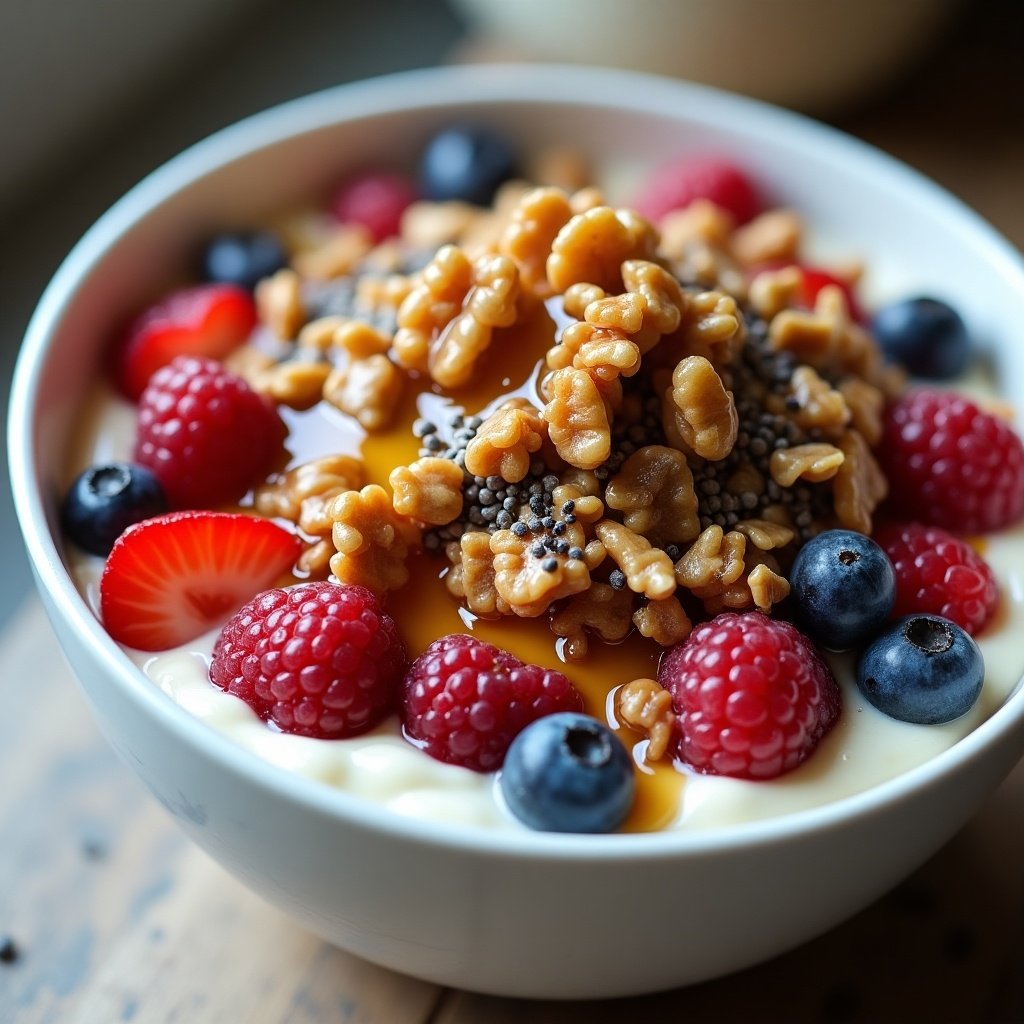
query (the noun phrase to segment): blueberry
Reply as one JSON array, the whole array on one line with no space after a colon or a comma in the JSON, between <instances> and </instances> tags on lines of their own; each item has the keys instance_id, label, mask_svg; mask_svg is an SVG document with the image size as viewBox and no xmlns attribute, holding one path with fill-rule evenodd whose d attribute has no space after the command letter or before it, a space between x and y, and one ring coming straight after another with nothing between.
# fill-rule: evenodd
<instances>
[{"instance_id":1,"label":"blueberry","mask_svg":"<svg viewBox=\"0 0 1024 1024\"><path fill-rule=\"evenodd\" d=\"M74 543L89 553L106 556L121 533L129 526L167 511L167 502L162 488L156 477L149 469L130 463L112 463L90 467L78 476L69 490L62 505L61 516L64 529Z\"/></svg>"},{"instance_id":2,"label":"blueberry","mask_svg":"<svg viewBox=\"0 0 1024 1024\"><path fill-rule=\"evenodd\" d=\"M881 547L867 536L850 530L826 530L802 546L794 561L790 575L791 593L800 625L811 638L828 649L844 650L857 646L872 636L888 618L895 599L896 580L893 566Z\"/></svg>"},{"instance_id":3,"label":"blueberry","mask_svg":"<svg viewBox=\"0 0 1024 1024\"><path fill-rule=\"evenodd\" d=\"M626 749L610 729L595 719L575 712L565 712L546 716L533 722L518 735L509 748L500 777L501 790L508 806L515 816L533 829L558 832L601 833L613 831L625 820L633 804L635 788L632 759Z\"/></svg>"},{"instance_id":4,"label":"blueberry","mask_svg":"<svg viewBox=\"0 0 1024 1024\"><path fill-rule=\"evenodd\" d=\"M966 328L958 313L946 303L933 298L919 297L896 302L883 308L875 315L873 331L884 353L889 360L899 363L913 376L938 380L954 378L962 374L966 368L970 353L970 344Z\"/></svg>"},{"instance_id":5,"label":"blueberry","mask_svg":"<svg viewBox=\"0 0 1024 1024\"><path fill-rule=\"evenodd\" d=\"M903 617L875 639L862 654L857 672L857 684L862 694L871 704L890 717L915 724L939 724L955 720L968 712L980 694L984 676L983 656L976 643L960 626L939 616L921 614Z\"/></svg>"},{"instance_id":6,"label":"blueberry","mask_svg":"<svg viewBox=\"0 0 1024 1024\"><path fill-rule=\"evenodd\" d=\"M209 242L202 256L202 276L208 281L226 284L232 284L251 289L263 278L273 274L287 265L288 257L283 245L275 235L266 231L241 231L221 234Z\"/></svg>"},{"instance_id":7,"label":"blueberry","mask_svg":"<svg viewBox=\"0 0 1024 1024\"><path fill-rule=\"evenodd\" d=\"M476 126L451 127L432 138L421 157L419 172L421 193L427 199L435 201L458 200L483 206L489 205L498 186L516 175L516 159L509 143L501 136L488 129Z\"/></svg>"}]
</instances>

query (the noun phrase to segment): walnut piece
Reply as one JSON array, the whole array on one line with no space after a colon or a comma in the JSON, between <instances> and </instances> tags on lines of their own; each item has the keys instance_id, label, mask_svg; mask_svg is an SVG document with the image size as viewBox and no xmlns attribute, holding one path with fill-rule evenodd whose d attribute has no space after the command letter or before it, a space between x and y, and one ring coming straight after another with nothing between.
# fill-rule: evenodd
<instances>
[{"instance_id":1,"label":"walnut piece","mask_svg":"<svg viewBox=\"0 0 1024 1024\"><path fill-rule=\"evenodd\" d=\"M528 474L532 454L540 449L547 435L547 425L539 411L525 403L514 402L503 405L483 422L466 448L465 457L466 468L472 475L485 477L497 475L507 482L518 483Z\"/></svg>"},{"instance_id":2,"label":"walnut piece","mask_svg":"<svg viewBox=\"0 0 1024 1024\"><path fill-rule=\"evenodd\" d=\"M490 547L493 554L494 582L498 595L518 617L538 617L555 601L586 590L591 584L590 571L585 561L552 555L548 552L540 559L529 552L530 539L518 537L512 530L498 530L491 536ZM571 545L581 544L584 539L582 528L577 523L570 526L565 536ZM543 566L549 557L555 561L554 571L549 571Z\"/></svg>"},{"instance_id":3,"label":"walnut piece","mask_svg":"<svg viewBox=\"0 0 1024 1024\"><path fill-rule=\"evenodd\" d=\"M793 417L799 426L806 430L819 429L831 436L840 433L850 419L850 412L841 392L832 388L812 366L797 366L790 381L789 396L798 406L793 412Z\"/></svg>"},{"instance_id":4,"label":"walnut piece","mask_svg":"<svg viewBox=\"0 0 1024 1024\"><path fill-rule=\"evenodd\" d=\"M712 364L703 356L688 356L678 363L673 372L670 399L674 408L672 412L676 429L687 446L697 455L710 461L722 460L731 452L737 436L739 420L733 396L726 388Z\"/></svg>"},{"instance_id":5,"label":"walnut piece","mask_svg":"<svg viewBox=\"0 0 1024 1024\"><path fill-rule=\"evenodd\" d=\"M331 371L331 365L324 361L313 362L299 359L294 359L274 364L255 376L250 382L254 390L272 399L275 403L299 410L309 409L321 400L325 383Z\"/></svg>"},{"instance_id":6,"label":"walnut piece","mask_svg":"<svg viewBox=\"0 0 1024 1024\"><path fill-rule=\"evenodd\" d=\"M695 541L674 566L675 578L679 585L698 593L710 587L721 589L735 582L743 573L747 537L738 531L725 532L719 525L711 525L704 529Z\"/></svg>"},{"instance_id":7,"label":"walnut piece","mask_svg":"<svg viewBox=\"0 0 1024 1024\"><path fill-rule=\"evenodd\" d=\"M615 693L615 708L619 719L629 726L647 735L648 741L644 759L652 761L660 760L667 752L672 736L675 719L670 692L662 687L655 679L639 678L622 685Z\"/></svg>"},{"instance_id":8,"label":"walnut piece","mask_svg":"<svg viewBox=\"0 0 1024 1024\"><path fill-rule=\"evenodd\" d=\"M516 263L523 288L544 299L553 293L547 278L546 265L555 237L573 215L567 194L558 188L545 187L531 190L521 200L512 214L499 242L499 251Z\"/></svg>"},{"instance_id":9,"label":"walnut piece","mask_svg":"<svg viewBox=\"0 0 1024 1024\"><path fill-rule=\"evenodd\" d=\"M632 376L640 369L641 355L639 347L619 329L603 327L584 321L578 321L567 326L562 333L559 343L547 351L547 365L555 371L571 365L584 370L594 378L610 381L620 376ZM627 302L627 296L615 296L613 301L623 305ZM593 303L588 308L589 313L599 303Z\"/></svg>"},{"instance_id":10,"label":"walnut piece","mask_svg":"<svg viewBox=\"0 0 1024 1024\"><path fill-rule=\"evenodd\" d=\"M619 472L607 485L605 499L607 506L623 513L624 524L634 532L644 535L652 544L660 547L693 540L699 533L698 501L691 472L684 454L678 450L658 445L648 445L630 455Z\"/></svg>"},{"instance_id":11,"label":"walnut piece","mask_svg":"<svg viewBox=\"0 0 1024 1024\"><path fill-rule=\"evenodd\" d=\"M886 479L862 435L850 429L839 441L839 447L844 457L844 461L835 476L833 484L834 507L841 526L866 534L871 534L874 509L888 494L888 484Z\"/></svg>"},{"instance_id":12,"label":"walnut piece","mask_svg":"<svg viewBox=\"0 0 1024 1024\"><path fill-rule=\"evenodd\" d=\"M676 583L672 562L664 551L651 545L649 541L621 524L606 519L597 523L594 528L597 537L603 544L607 552L626 576L627 587L653 600L663 599L675 593Z\"/></svg>"},{"instance_id":13,"label":"walnut piece","mask_svg":"<svg viewBox=\"0 0 1024 1024\"><path fill-rule=\"evenodd\" d=\"M293 340L306 318L306 312L302 301L299 275L293 270L284 268L267 278L262 279L256 286L254 295L259 319L279 338L286 340Z\"/></svg>"},{"instance_id":14,"label":"walnut piece","mask_svg":"<svg viewBox=\"0 0 1024 1024\"><path fill-rule=\"evenodd\" d=\"M458 542L451 542L446 550L453 567L445 577L445 586L454 596L465 601L468 609L474 614L483 618L494 618L511 613L511 608L498 594L495 584L494 556L490 545L491 535L485 531L470 531L463 534Z\"/></svg>"},{"instance_id":15,"label":"walnut piece","mask_svg":"<svg viewBox=\"0 0 1024 1024\"><path fill-rule=\"evenodd\" d=\"M765 320L770 321L780 312L794 305L800 298L804 283L804 274L798 266L788 266L775 270L767 270L756 274L749 285L748 294L749 303L755 312Z\"/></svg>"},{"instance_id":16,"label":"walnut piece","mask_svg":"<svg viewBox=\"0 0 1024 1024\"><path fill-rule=\"evenodd\" d=\"M587 590L570 598L566 605L553 614L549 624L552 632L566 640L563 650L564 656L571 660L579 660L586 656L589 646L587 630L591 631L606 643L616 643L625 638L632 626L631 618L633 595L629 590L618 590L605 583L593 582Z\"/></svg>"},{"instance_id":17,"label":"walnut piece","mask_svg":"<svg viewBox=\"0 0 1024 1024\"><path fill-rule=\"evenodd\" d=\"M772 478L780 487L791 487L799 479L814 483L830 479L836 475L846 459L843 451L828 443L813 442L774 451L770 457L769 468Z\"/></svg>"},{"instance_id":18,"label":"walnut piece","mask_svg":"<svg viewBox=\"0 0 1024 1024\"><path fill-rule=\"evenodd\" d=\"M669 647L685 639L691 631L692 623L675 595L666 598L647 602L637 609L633 616L633 621L641 634L662 646Z\"/></svg>"},{"instance_id":19,"label":"walnut piece","mask_svg":"<svg viewBox=\"0 0 1024 1024\"><path fill-rule=\"evenodd\" d=\"M611 449L611 432L609 414L601 395L592 378L584 370L568 367L554 372L545 380L545 391L548 401L543 411L543 417L548 425L548 434L560 457L569 464L581 469L594 469L608 459Z\"/></svg>"},{"instance_id":20,"label":"walnut piece","mask_svg":"<svg viewBox=\"0 0 1024 1024\"><path fill-rule=\"evenodd\" d=\"M573 283L588 282L614 293L622 291L621 265L624 261L634 259L654 260L658 234L651 224L630 210L616 210L608 206L598 206L576 215L561 228L553 241L546 265L548 282L553 293L564 293Z\"/></svg>"},{"instance_id":21,"label":"walnut piece","mask_svg":"<svg viewBox=\"0 0 1024 1024\"><path fill-rule=\"evenodd\" d=\"M785 599L790 593L790 585L788 581L765 563L759 563L748 573L746 582L750 590L754 605L762 612L769 613L775 604Z\"/></svg>"},{"instance_id":22,"label":"walnut piece","mask_svg":"<svg viewBox=\"0 0 1024 1024\"><path fill-rule=\"evenodd\" d=\"M400 466L393 469L389 477L389 483L393 491L393 506L396 512L407 518L434 525L445 525L458 517L463 507L462 487L464 476L462 469L451 460L433 457L423 457L406 466Z\"/></svg>"},{"instance_id":23,"label":"walnut piece","mask_svg":"<svg viewBox=\"0 0 1024 1024\"><path fill-rule=\"evenodd\" d=\"M803 228L801 219L795 211L784 209L775 209L764 212L733 232L730 241L731 252L742 265L749 266L772 262L792 262L797 259L802 240Z\"/></svg>"},{"instance_id":24,"label":"walnut piece","mask_svg":"<svg viewBox=\"0 0 1024 1024\"><path fill-rule=\"evenodd\" d=\"M323 398L340 410L352 416L368 431L380 431L390 425L398 406L404 385L404 375L386 355L378 354L341 363L332 370L323 385Z\"/></svg>"},{"instance_id":25,"label":"walnut piece","mask_svg":"<svg viewBox=\"0 0 1024 1024\"><path fill-rule=\"evenodd\" d=\"M409 576L406 560L410 549L420 541L420 531L411 521L395 512L392 501L383 488L372 484L357 490L344 491L332 500L326 511L332 521L332 539L337 552L330 560L330 569L341 583L365 586L378 595L405 585Z\"/></svg>"},{"instance_id":26,"label":"walnut piece","mask_svg":"<svg viewBox=\"0 0 1024 1024\"><path fill-rule=\"evenodd\" d=\"M373 240L368 230L360 225L347 224L338 226L321 245L295 254L293 261L294 268L303 279L328 280L349 274L373 247Z\"/></svg>"},{"instance_id":27,"label":"walnut piece","mask_svg":"<svg viewBox=\"0 0 1024 1024\"><path fill-rule=\"evenodd\" d=\"M734 529L745 535L752 544L760 550L766 551L784 547L793 541L796 532L788 526L762 519L751 519L739 522Z\"/></svg>"}]
</instances>

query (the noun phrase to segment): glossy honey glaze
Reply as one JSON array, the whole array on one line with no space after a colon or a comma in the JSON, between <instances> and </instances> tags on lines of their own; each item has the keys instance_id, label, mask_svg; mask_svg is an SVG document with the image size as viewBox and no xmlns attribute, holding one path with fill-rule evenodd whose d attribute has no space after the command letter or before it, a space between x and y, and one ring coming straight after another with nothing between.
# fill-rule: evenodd
<instances>
[{"instance_id":1,"label":"glossy honey glaze","mask_svg":"<svg viewBox=\"0 0 1024 1024\"><path fill-rule=\"evenodd\" d=\"M549 630L547 614L531 620L510 616L490 621L477 618L451 596L442 582L449 563L446 558L418 552L409 559L410 580L401 590L386 594L385 607L395 620L411 657L415 657L437 638L453 633L468 633L511 652L524 661L563 671L582 694L587 712L609 723L635 755L638 798L624 829L634 832L661 829L676 817L684 775L669 764L645 762L646 738L615 720L613 693L616 687L637 677L655 677L661 648L634 631L622 644L609 645L591 637L589 653L581 660L562 662L558 638ZM421 417L436 423L443 434L452 415L484 415L512 396L523 396L540 405L537 382L546 349L552 344L557 328L549 313L539 304L514 328L496 330L490 347L481 358L473 385L450 393L431 383L408 380L396 415L389 429L368 434L354 420L323 402L304 413L281 409L289 428L288 444L292 466L338 452L361 456L366 468L366 482L378 484L390 492L387 478L394 467L411 463L418 457L420 443L413 433L413 422Z\"/></svg>"}]
</instances>

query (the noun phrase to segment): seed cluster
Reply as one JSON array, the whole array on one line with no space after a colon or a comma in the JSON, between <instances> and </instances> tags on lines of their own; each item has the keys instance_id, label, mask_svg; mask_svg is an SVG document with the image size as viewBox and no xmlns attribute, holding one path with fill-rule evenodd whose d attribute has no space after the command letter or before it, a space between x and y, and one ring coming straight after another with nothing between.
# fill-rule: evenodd
<instances>
[{"instance_id":1,"label":"seed cluster","mask_svg":"<svg viewBox=\"0 0 1024 1024\"><path fill-rule=\"evenodd\" d=\"M388 337L393 336L397 328L397 311L394 306L387 304L374 305L366 301L358 292L358 283L362 274L355 274L322 281L312 280L303 280L301 288L302 301L309 321L328 316L337 316L356 319L369 324Z\"/></svg>"}]
</instances>

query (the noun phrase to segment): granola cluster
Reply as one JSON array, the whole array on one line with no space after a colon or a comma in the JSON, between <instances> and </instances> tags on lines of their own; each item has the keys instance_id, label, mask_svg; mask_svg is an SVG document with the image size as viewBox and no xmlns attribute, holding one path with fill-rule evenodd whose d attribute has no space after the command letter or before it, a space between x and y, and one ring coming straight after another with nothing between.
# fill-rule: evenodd
<instances>
[{"instance_id":1,"label":"granola cluster","mask_svg":"<svg viewBox=\"0 0 1024 1024\"><path fill-rule=\"evenodd\" d=\"M320 459L271 481L256 493L257 511L294 520L310 543L302 568L382 592L405 584L413 556L444 560L443 588L476 617L546 618L566 657L583 658L598 643L617 643L634 631L665 647L686 638L693 622L724 610L771 609L788 595L787 570L801 542L833 525L868 533L887 484L871 450L880 440L882 408L901 383L884 367L873 337L854 319L841 288L827 285L805 309L798 261L804 229L792 210L770 210L737 230L726 212L703 200L667 217L659 231L636 213L607 205L595 189L532 188L512 182L486 211L460 203L416 203L406 211L401 238L374 247L351 231L299 245L290 267L261 284L258 298L264 331L231 362L256 388L298 411L324 401L354 418L367 433L393 431L401 412L423 392L451 399L442 423L421 415L413 425L419 457L390 468L389 489L370 484L356 459ZM654 757L672 722L641 678L622 690L619 709L626 722L648 731ZM500 379L491 366L501 347L536 343L534 374L526 381ZM466 388L489 398L466 409ZM763 263L787 265L752 274Z\"/></svg>"}]
</instances>

